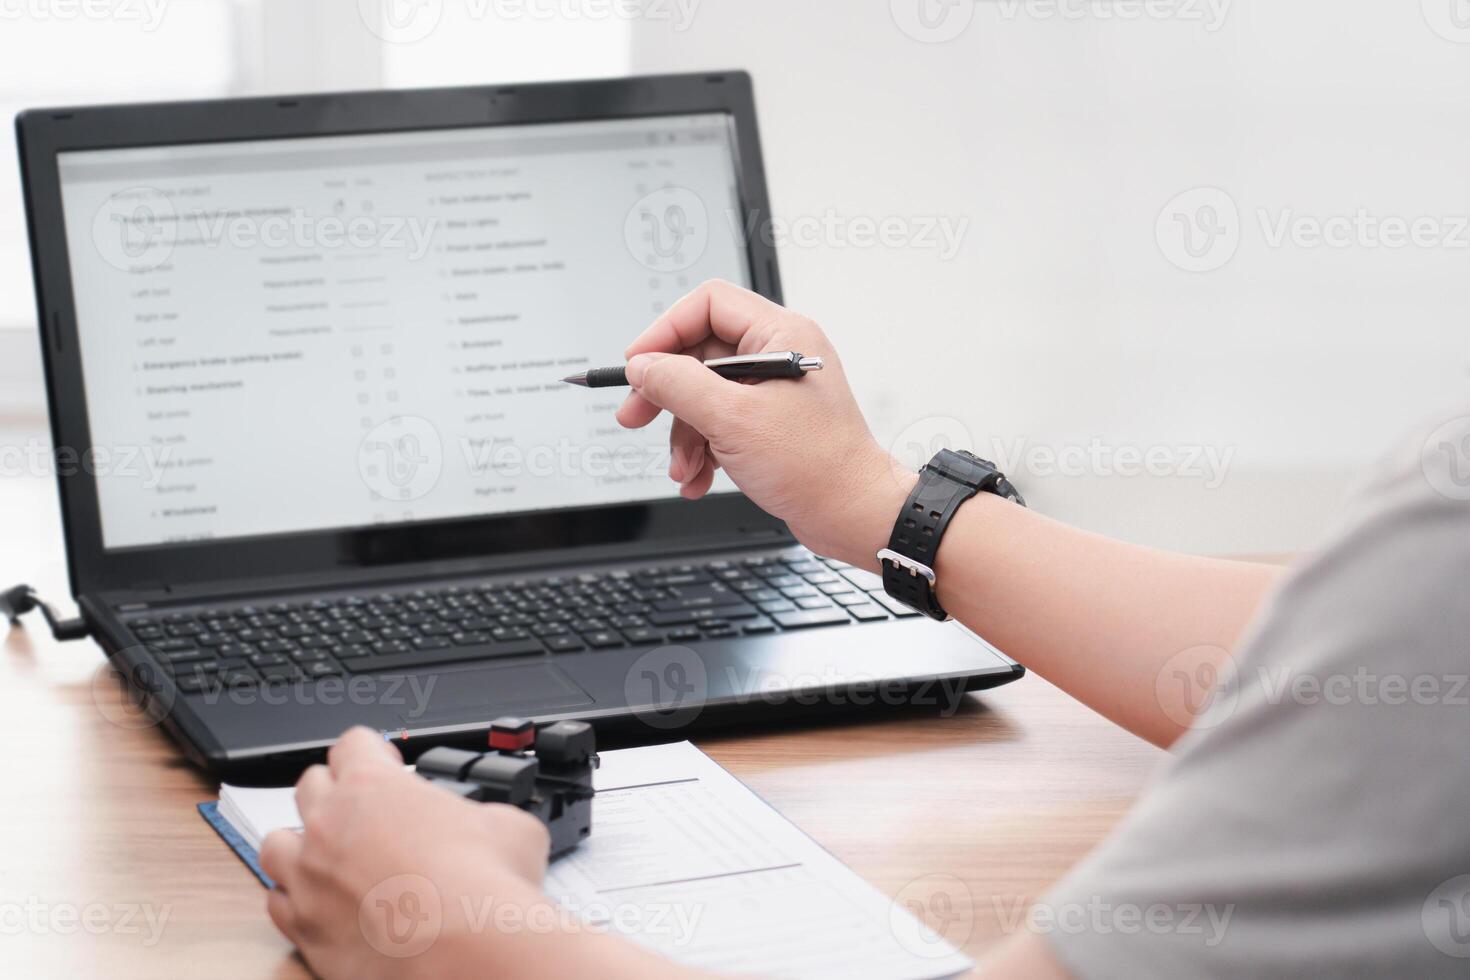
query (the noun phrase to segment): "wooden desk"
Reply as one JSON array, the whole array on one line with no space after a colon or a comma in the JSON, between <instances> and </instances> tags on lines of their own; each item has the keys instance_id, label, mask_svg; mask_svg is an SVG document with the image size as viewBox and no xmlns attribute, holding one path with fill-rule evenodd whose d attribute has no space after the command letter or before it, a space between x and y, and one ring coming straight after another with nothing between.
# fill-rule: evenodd
<instances>
[{"instance_id":1,"label":"wooden desk","mask_svg":"<svg viewBox=\"0 0 1470 980\"><path fill-rule=\"evenodd\" d=\"M264 891L196 813L194 805L215 795L215 785L184 763L162 732L117 727L98 709L91 684L104 658L93 644L54 644L38 619L9 633L0 650L0 707L9 739L0 776L0 973L7 976L218 977L305 976L305 969L264 915ZM700 746L871 883L906 900L943 890L956 911L947 932L977 959L998 942L1024 909L1100 839L1126 811L1163 754L1121 731L1033 675L1018 683L970 700L954 717L901 718L698 740ZM67 595L53 482L43 475L0 477L0 584L28 581L53 597ZM168 917L152 946L145 910ZM14 437L0 432L0 445L15 445Z\"/></svg>"}]
</instances>

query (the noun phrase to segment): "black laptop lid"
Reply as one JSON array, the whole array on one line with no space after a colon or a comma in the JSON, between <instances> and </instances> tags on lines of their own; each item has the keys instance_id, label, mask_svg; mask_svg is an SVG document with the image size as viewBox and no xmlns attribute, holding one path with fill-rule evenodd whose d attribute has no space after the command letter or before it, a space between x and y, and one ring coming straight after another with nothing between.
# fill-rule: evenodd
<instances>
[{"instance_id":1,"label":"black laptop lid","mask_svg":"<svg viewBox=\"0 0 1470 980\"><path fill-rule=\"evenodd\" d=\"M780 300L774 253L763 228L768 206L749 76L731 73L536 85L28 111L17 120L73 591L148 589L269 577L282 580L479 558L694 547L721 535L779 533L779 527L730 486L700 502L680 501L666 477L666 424L627 433L611 419L621 395L562 386L561 376L620 359L621 348L672 301L706 278L724 277Z\"/></svg>"}]
</instances>

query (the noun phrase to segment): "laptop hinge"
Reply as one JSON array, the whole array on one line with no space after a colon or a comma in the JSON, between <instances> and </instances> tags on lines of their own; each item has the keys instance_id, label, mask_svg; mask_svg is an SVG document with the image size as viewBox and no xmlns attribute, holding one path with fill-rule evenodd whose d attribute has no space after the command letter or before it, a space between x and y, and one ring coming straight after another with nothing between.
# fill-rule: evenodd
<instances>
[{"instance_id":1,"label":"laptop hinge","mask_svg":"<svg viewBox=\"0 0 1470 980\"><path fill-rule=\"evenodd\" d=\"M152 596L165 596L173 592L172 587L165 583L154 580L132 583L126 590L120 590L127 594L134 594ZM129 605L137 605L140 603L129 603Z\"/></svg>"}]
</instances>

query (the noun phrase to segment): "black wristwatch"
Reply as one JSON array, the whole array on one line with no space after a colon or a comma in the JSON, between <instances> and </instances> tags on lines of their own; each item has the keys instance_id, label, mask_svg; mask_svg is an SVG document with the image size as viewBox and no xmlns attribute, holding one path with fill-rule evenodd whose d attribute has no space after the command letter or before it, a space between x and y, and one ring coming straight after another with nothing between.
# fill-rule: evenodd
<instances>
[{"instance_id":1,"label":"black wristwatch","mask_svg":"<svg viewBox=\"0 0 1470 980\"><path fill-rule=\"evenodd\" d=\"M940 622L950 618L937 599L934 560L947 525L962 504L980 492L989 492L1026 506L1021 496L994 464L968 452L945 450L939 452L920 470L918 482L899 516L887 547L877 553L885 589L888 595Z\"/></svg>"}]
</instances>

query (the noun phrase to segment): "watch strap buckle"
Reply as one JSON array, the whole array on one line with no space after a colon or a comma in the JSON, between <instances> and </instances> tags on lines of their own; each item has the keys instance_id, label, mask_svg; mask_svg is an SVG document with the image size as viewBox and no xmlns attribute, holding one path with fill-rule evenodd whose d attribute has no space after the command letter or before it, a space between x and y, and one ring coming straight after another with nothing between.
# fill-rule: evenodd
<instances>
[{"instance_id":1,"label":"watch strap buckle","mask_svg":"<svg viewBox=\"0 0 1470 980\"><path fill-rule=\"evenodd\" d=\"M897 519L887 547L876 553L886 594L911 608L940 622L949 618L939 601L936 588L937 576L932 566L911 556L920 555L930 563L934 560L950 520L961 505L978 493L991 493L1024 505L1024 501L1014 487L992 463L968 452L940 450L920 471L918 479Z\"/></svg>"},{"instance_id":2,"label":"watch strap buckle","mask_svg":"<svg viewBox=\"0 0 1470 980\"><path fill-rule=\"evenodd\" d=\"M875 554L880 563L889 562L897 569L907 571L910 576L918 576L926 579L932 589L937 583L937 576L932 568L924 564L888 548L883 548Z\"/></svg>"}]
</instances>

